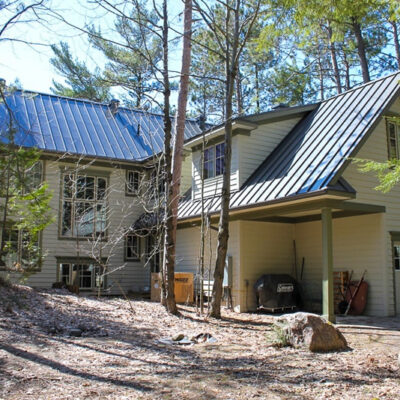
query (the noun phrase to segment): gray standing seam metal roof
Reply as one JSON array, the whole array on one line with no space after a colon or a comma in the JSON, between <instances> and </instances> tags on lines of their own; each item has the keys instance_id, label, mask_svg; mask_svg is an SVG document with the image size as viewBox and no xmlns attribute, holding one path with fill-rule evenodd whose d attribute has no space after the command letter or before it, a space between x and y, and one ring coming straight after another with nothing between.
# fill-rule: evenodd
<instances>
[{"instance_id":1,"label":"gray standing seam metal roof","mask_svg":"<svg viewBox=\"0 0 400 400\"><path fill-rule=\"evenodd\" d=\"M99 158L103 158L127 161L142 161L163 150L163 142L164 132L162 115L153 114L144 111L120 107L115 115L112 114L108 105L91 101L23 91L16 91L7 95L6 101L16 120L16 144L28 147L36 147L42 150L51 152L75 154ZM7 130L7 110L4 104L0 108L0 139L6 140ZM200 129L196 121L186 121L185 140L192 138L200 133Z\"/></svg>"},{"instance_id":2,"label":"gray standing seam metal roof","mask_svg":"<svg viewBox=\"0 0 400 400\"><path fill-rule=\"evenodd\" d=\"M338 175L349 157L357 151L361 141L365 138L391 101L400 91L399 79L400 73L396 73L355 88L322 102L311 112L297 124L245 183L240 190L231 194L230 209L238 209L274 202L292 197L316 193L329 189L351 191L347 183L340 179ZM200 201L185 200L180 204L179 213L180 220L200 215ZM206 199L205 210L210 213L214 213L220 210L220 196Z\"/></svg>"}]
</instances>

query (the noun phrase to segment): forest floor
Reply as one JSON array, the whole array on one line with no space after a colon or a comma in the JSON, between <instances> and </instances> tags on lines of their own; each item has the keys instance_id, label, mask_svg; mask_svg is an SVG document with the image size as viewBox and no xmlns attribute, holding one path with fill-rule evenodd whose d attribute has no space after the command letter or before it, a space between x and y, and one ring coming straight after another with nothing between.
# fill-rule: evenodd
<instances>
[{"instance_id":1,"label":"forest floor","mask_svg":"<svg viewBox=\"0 0 400 400\"><path fill-rule=\"evenodd\" d=\"M400 344L400 320L387 318L347 318L339 327L351 348L345 352L313 353L288 347L277 348L271 347L273 316L254 314L238 314L224 310L222 320L206 320L196 314L195 308L188 306L179 307L181 316L169 316L159 304L141 300L128 301L118 298L92 298L73 295L62 290L36 291L25 286L15 286L11 288L0 287L0 400L29 399L37 400L92 399L340 399L400 399L400 373L398 359ZM181 333L189 337L204 333L210 334L216 341L185 346L158 342L163 338L168 338ZM81 337L68 336L72 328L78 328L83 332Z\"/></svg>"}]
</instances>

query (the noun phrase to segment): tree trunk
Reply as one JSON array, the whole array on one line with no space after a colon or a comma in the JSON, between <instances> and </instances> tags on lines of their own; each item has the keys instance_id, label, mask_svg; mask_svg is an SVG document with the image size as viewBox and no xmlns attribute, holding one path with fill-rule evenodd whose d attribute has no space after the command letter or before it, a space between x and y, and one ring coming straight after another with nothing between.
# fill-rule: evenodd
<instances>
[{"instance_id":1,"label":"tree trunk","mask_svg":"<svg viewBox=\"0 0 400 400\"><path fill-rule=\"evenodd\" d=\"M332 29L330 25L329 24L327 28L329 44L329 48L333 70L335 82L336 83L337 91L338 94L342 93L342 88L341 84L340 75L337 58L336 50L334 42L332 40Z\"/></svg>"},{"instance_id":2,"label":"tree trunk","mask_svg":"<svg viewBox=\"0 0 400 400\"><path fill-rule=\"evenodd\" d=\"M211 305L209 313L209 317L221 318L221 304L223 292L223 284L224 270L228 244L229 234L229 214L230 192L230 185L232 141L232 115L233 111L232 102L233 97L235 80L237 73L239 18L240 0L238 0L234 11L235 15L234 25L235 25L233 37L234 37L231 51L228 44L226 52L226 84L225 107L225 134L224 141L225 145L224 160L225 169L223 175L223 181L221 193L221 207L218 231L217 255L214 273L214 280ZM227 22L229 18L230 9L227 12Z\"/></svg>"},{"instance_id":3,"label":"tree trunk","mask_svg":"<svg viewBox=\"0 0 400 400\"><path fill-rule=\"evenodd\" d=\"M352 22L351 24L356 40L357 50L363 78L363 82L366 83L370 81L370 77L368 64L365 47L365 43L363 37L362 38L361 26L356 20L355 18L352 18Z\"/></svg>"},{"instance_id":4,"label":"tree trunk","mask_svg":"<svg viewBox=\"0 0 400 400\"><path fill-rule=\"evenodd\" d=\"M389 21L390 25L391 24L393 32L393 39L395 48L397 64L397 68L400 69L400 48L398 31L397 22L395 21Z\"/></svg>"},{"instance_id":5,"label":"tree trunk","mask_svg":"<svg viewBox=\"0 0 400 400\"><path fill-rule=\"evenodd\" d=\"M260 113L260 98L259 79L259 70L257 62L255 65L255 81L256 99L256 113Z\"/></svg>"},{"instance_id":6,"label":"tree trunk","mask_svg":"<svg viewBox=\"0 0 400 400\"><path fill-rule=\"evenodd\" d=\"M186 116L186 112L189 84L189 71L191 59L191 35L192 13L192 0L185 0L184 21L184 33L183 40L182 61L177 111L175 121L175 135L172 164L172 179L170 191L170 196L167 203L168 217L166 228L166 264L167 274L173 281L175 266L176 238L177 220L181 178L182 162L182 157ZM177 312L174 295L168 290L168 295L172 300L166 304L169 312L173 313Z\"/></svg>"},{"instance_id":7,"label":"tree trunk","mask_svg":"<svg viewBox=\"0 0 400 400\"><path fill-rule=\"evenodd\" d=\"M243 110L242 98L241 85L241 78L240 71L238 68L238 72L236 78L236 91L237 109L237 114L240 115L242 114Z\"/></svg>"},{"instance_id":8,"label":"tree trunk","mask_svg":"<svg viewBox=\"0 0 400 400\"><path fill-rule=\"evenodd\" d=\"M171 204L172 194L172 177L171 168L172 162L171 141L172 127L170 115L170 89L168 69L168 21L167 0L163 0L163 30L162 34L163 40L163 67L164 103L163 118L164 116L164 164L165 194L166 198L164 218L165 231L164 248L163 279L162 301L169 313L176 314L177 310L174 293L174 259L171 255L169 247L173 241L170 234L173 230L173 224Z\"/></svg>"}]
</instances>

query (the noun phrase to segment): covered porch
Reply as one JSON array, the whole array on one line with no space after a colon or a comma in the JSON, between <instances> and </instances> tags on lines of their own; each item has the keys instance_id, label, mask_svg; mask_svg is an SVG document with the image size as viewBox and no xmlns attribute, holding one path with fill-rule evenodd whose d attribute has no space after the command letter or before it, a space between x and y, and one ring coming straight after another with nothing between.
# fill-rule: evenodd
<instances>
[{"instance_id":1,"label":"covered porch","mask_svg":"<svg viewBox=\"0 0 400 400\"><path fill-rule=\"evenodd\" d=\"M335 199L319 199L278 205L262 209L255 209L231 214L231 219L239 232L240 260L234 264L233 277L233 294L236 310L242 312L255 310L256 302L253 286L256 280L263 274L283 273L290 274L299 281L305 300L306 309L312 303L314 312L320 312L331 322L335 322L333 279L333 271L353 271L353 280L359 280L365 269L367 272L365 278L370 283L366 314L371 315L388 315L387 297L384 293L388 290L385 277L386 247L384 229L384 217L385 207L382 206Z\"/></svg>"}]
</instances>

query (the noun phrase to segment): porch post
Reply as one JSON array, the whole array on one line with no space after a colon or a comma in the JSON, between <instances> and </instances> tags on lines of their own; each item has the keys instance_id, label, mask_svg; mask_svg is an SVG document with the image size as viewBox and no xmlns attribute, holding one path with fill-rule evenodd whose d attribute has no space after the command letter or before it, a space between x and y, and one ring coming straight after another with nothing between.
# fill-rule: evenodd
<instances>
[{"instance_id":1,"label":"porch post","mask_svg":"<svg viewBox=\"0 0 400 400\"><path fill-rule=\"evenodd\" d=\"M332 212L331 208L322 208L321 212L322 222L322 266L323 270L322 293L323 316L330 322L335 322L333 294L333 260L332 237Z\"/></svg>"}]
</instances>

